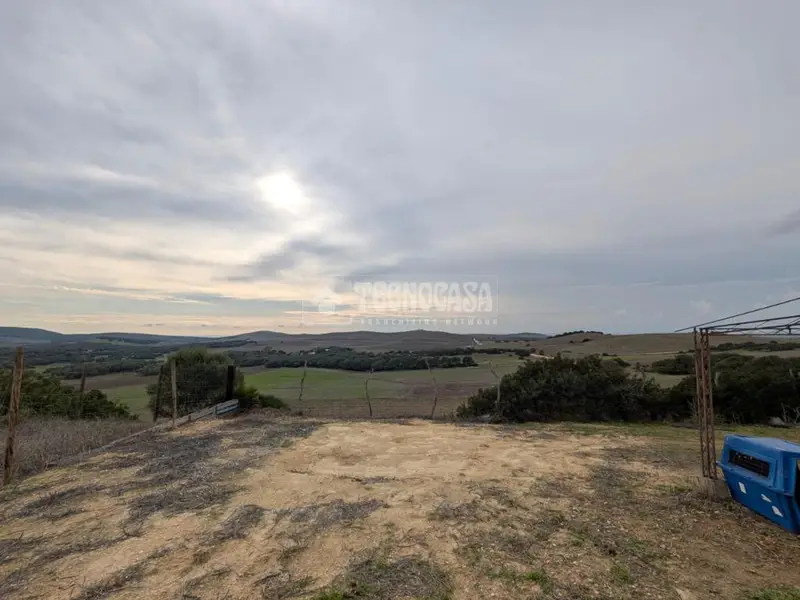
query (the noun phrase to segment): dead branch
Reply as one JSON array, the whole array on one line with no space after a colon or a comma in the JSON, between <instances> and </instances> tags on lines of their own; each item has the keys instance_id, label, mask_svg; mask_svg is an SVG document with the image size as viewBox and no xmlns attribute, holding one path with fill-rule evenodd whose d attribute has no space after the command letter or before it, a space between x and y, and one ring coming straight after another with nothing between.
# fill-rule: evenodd
<instances>
[{"instance_id":1,"label":"dead branch","mask_svg":"<svg viewBox=\"0 0 800 600\"><path fill-rule=\"evenodd\" d=\"M373 411L370 397L368 387L371 378L373 374L373 369L370 369L369 373L366 379L364 388L365 392L365 396L368 406L370 419L373 417Z\"/></svg>"},{"instance_id":2,"label":"dead branch","mask_svg":"<svg viewBox=\"0 0 800 600\"><path fill-rule=\"evenodd\" d=\"M499 410L501 395L501 385L500 387L501 379L497 373L494 367L494 365L491 361L488 363L490 372L493 374L496 380L496 406Z\"/></svg>"},{"instance_id":3,"label":"dead branch","mask_svg":"<svg viewBox=\"0 0 800 600\"><path fill-rule=\"evenodd\" d=\"M304 384L307 372L307 366L308 362L307 359L304 363L302 376L301 378L299 394L298 400L298 404L301 404L302 402L304 390Z\"/></svg>"}]
</instances>

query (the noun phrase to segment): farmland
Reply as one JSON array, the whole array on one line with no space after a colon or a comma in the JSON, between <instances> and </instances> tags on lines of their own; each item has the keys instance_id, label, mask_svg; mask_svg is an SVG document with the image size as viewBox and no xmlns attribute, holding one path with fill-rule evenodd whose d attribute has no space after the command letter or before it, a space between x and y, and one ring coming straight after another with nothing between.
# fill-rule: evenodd
<instances>
[{"instance_id":1,"label":"farmland","mask_svg":"<svg viewBox=\"0 0 800 600\"><path fill-rule=\"evenodd\" d=\"M552 425L516 426L460 425L425 422L329 422L254 413L233 419L199 422L171 432L149 433L81 463L48 471L3 492L0 513L0 595L4 598L146 598L328 599L337 598L437 598L441 600L484 598L602 599L741 600L796 597L786 586L800 586L800 541L729 501L710 501L695 493L696 432L669 426Z\"/></svg>"},{"instance_id":2,"label":"farmland","mask_svg":"<svg viewBox=\"0 0 800 600\"><path fill-rule=\"evenodd\" d=\"M442 414L452 412L464 399L481 387L489 387L497 382L492 370L500 377L515 370L520 364L519 358L502 355L485 356L474 355L479 367L448 369L435 369L431 372L418 370L381 372L372 374L308 368L303 386L303 397L301 402L299 395L303 369L291 369L257 370L246 373L246 382L263 392L276 395L295 409L311 415L318 413L346 417L367 417L365 384L369 378L368 391L374 406L376 416L419 416L429 414L434 397L438 389L439 403L437 413Z\"/></svg>"},{"instance_id":3,"label":"farmland","mask_svg":"<svg viewBox=\"0 0 800 600\"><path fill-rule=\"evenodd\" d=\"M435 394L439 397L438 414L449 414L467 397L482 387L489 387L497 381L491 369L500 376L515 370L521 363L516 356L475 353L474 357L479 367L442 369L434 369L433 378L427 370L377 372L370 376L364 372L318 369L307 369L302 401L299 400L303 368L266 369L255 367L245 368L246 382L264 393L273 394L307 415L351 417L365 417L369 414L365 398L367 390L372 400L374 416L422 416L428 414ZM532 350L551 356L561 353L565 356L577 358L593 354L625 360L633 366L638 363L644 367L692 347L693 337L687 334L608 335L592 333L579 334L545 339L518 341L484 341L482 347L506 349L510 352L521 349ZM135 373L116 373L87 379L87 388L103 390L111 399L121 401L143 420L151 420L147 405L146 386L156 380L153 376L141 376ZM450 337L432 332L418 339L410 334L398 337L362 332L347 338L335 338L338 343L349 343L364 350L388 350L396 342L403 349L416 343L441 349L447 344L461 343L463 336ZM293 336L281 335L270 341L283 343L286 348L310 348L312 343L319 343L326 336ZM648 373L660 386L671 387L681 380L682 376ZM780 352L741 352L755 356L798 356L800 349ZM214 351L241 352L242 346L226 347L222 343ZM730 337L719 336L712 338L712 344L730 343ZM741 335L742 340L752 339Z\"/></svg>"},{"instance_id":4,"label":"farmland","mask_svg":"<svg viewBox=\"0 0 800 600\"><path fill-rule=\"evenodd\" d=\"M368 373L308 368L304 385L303 402L298 402L300 384L303 373L303 368L285 368L277 369L245 368L245 382L262 392L275 395L306 414L323 413L338 413L342 416L366 416L365 388ZM370 378L368 390L375 403L376 413L386 416L418 416L428 414L434 397L433 377L427 370L382 372L373 374ZM439 393L441 412L451 412L466 397L481 387L488 387L496 382L492 369L500 376L515 370L520 364L519 358L505 355L475 355L479 367L433 370ZM156 381L155 377L143 377L131 372L87 378L87 389L98 389L104 391L110 399L126 404L140 419L150 420L146 387ZM78 385L77 381L71 380L72 385Z\"/></svg>"},{"instance_id":5,"label":"farmland","mask_svg":"<svg viewBox=\"0 0 800 600\"><path fill-rule=\"evenodd\" d=\"M87 378L86 390L96 389L105 392L110 399L121 403L129 407L132 413L142 420L148 421L152 419L148 406L147 386L155 382L157 378L153 376L142 376L135 373L120 373ZM78 386L80 382L76 380L67 380L71 385Z\"/></svg>"}]
</instances>

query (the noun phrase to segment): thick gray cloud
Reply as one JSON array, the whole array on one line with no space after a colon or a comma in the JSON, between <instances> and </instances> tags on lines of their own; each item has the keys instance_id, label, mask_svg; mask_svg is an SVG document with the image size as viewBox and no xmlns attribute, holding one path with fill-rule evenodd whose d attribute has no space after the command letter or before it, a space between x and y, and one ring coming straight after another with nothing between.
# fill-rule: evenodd
<instances>
[{"instance_id":1,"label":"thick gray cloud","mask_svg":"<svg viewBox=\"0 0 800 600\"><path fill-rule=\"evenodd\" d=\"M656 5L628 0L547 2L292 0L109 2L37 0L0 4L0 208L5 216L0 225L0 321L73 330L148 326L149 330L219 332L297 326L297 305L361 279L454 280L478 276L497 282L502 306L498 330L539 330L589 327L623 331L669 329L780 298L800 288L800 140L800 75L793 62L800 49L795 31L800 5L790 0L757 3L747 0L680 0Z\"/></svg>"},{"instance_id":2,"label":"thick gray cloud","mask_svg":"<svg viewBox=\"0 0 800 600\"><path fill-rule=\"evenodd\" d=\"M337 274L336 268L341 266L344 259L358 260L345 245L332 243L320 240L297 238L290 240L278 249L266 255L260 257L251 263L243 266L240 274L229 276L231 281L253 281L268 280L281 277L282 273L290 270L300 265L306 257L318 258L323 271L329 265L328 271L333 275Z\"/></svg>"}]
</instances>

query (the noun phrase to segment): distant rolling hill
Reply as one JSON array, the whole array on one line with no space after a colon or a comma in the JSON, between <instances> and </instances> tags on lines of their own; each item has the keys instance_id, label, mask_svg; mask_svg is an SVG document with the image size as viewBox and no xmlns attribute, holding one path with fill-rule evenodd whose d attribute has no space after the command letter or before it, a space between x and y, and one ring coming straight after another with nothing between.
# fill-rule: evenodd
<instances>
[{"instance_id":1,"label":"distant rolling hill","mask_svg":"<svg viewBox=\"0 0 800 600\"><path fill-rule=\"evenodd\" d=\"M46 343L63 341L66 336L63 334L43 329L14 327L0 327L0 344L23 344Z\"/></svg>"},{"instance_id":2,"label":"distant rolling hill","mask_svg":"<svg viewBox=\"0 0 800 600\"><path fill-rule=\"evenodd\" d=\"M52 343L56 344L88 342L118 342L148 345L160 344L198 343L211 340L214 338L202 337L158 335L154 334L117 332L82 334L65 334L44 329L17 327L0 327L0 345L27 345Z\"/></svg>"},{"instance_id":3,"label":"distant rolling hill","mask_svg":"<svg viewBox=\"0 0 800 600\"><path fill-rule=\"evenodd\" d=\"M399 332L380 332L366 331L336 332L317 334L290 334L268 331L261 331L235 336L232 340L246 339L260 345L288 350L300 350L323 346L351 347L357 350L365 350L374 351L414 349L419 350L458 347L465 347L473 344L473 336L439 331L416 330Z\"/></svg>"},{"instance_id":4,"label":"distant rolling hill","mask_svg":"<svg viewBox=\"0 0 800 600\"><path fill-rule=\"evenodd\" d=\"M441 331L418 330L394 332L356 331L313 334L293 334L271 331L258 331L226 337L177 336L140 333L114 332L83 334L67 334L41 329L13 327L0 327L0 346L23 345L93 343L122 343L144 345L170 345L214 343L216 347L229 340L234 346L244 341L252 342L242 347L269 346L289 351L307 349L322 346L332 346L349 347L360 350L382 351L387 350L423 350L471 346L475 339L482 343L491 341L536 340L548 337L542 334L530 333L492 335L488 334L473 335L452 333Z\"/></svg>"}]
</instances>

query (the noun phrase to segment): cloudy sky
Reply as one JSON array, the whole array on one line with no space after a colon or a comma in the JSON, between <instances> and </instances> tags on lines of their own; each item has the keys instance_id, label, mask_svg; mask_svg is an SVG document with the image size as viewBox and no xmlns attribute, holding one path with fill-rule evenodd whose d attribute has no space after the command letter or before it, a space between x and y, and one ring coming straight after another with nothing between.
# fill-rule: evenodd
<instances>
[{"instance_id":1,"label":"cloudy sky","mask_svg":"<svg viewBox=\"0 0 800 600\"><path fill-rule=\"evenodd\" d=\"M487 281L493 286L498 331L558 331L581 328L628 332L669 330L800 294L800 37L800 4L793 0L549 1L515 0L261 0L81 1L0 2L0 323L72 332L107 330L223 334L259 329L297 331L326 327L303 316L321 297L357 312L349 286L352 281Z\"/></svg>"}]
</instances>

